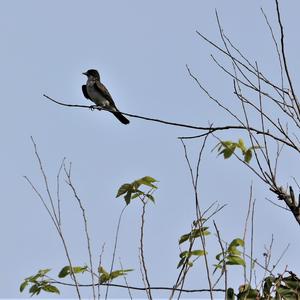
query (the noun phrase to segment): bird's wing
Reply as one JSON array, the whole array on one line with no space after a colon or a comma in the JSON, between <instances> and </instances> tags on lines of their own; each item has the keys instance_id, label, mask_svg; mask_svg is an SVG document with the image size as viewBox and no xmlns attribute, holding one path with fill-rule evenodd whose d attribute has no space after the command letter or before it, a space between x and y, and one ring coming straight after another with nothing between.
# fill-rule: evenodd
<instances>
[{"instance_id":1,"label":"bird's wing","mask_svg":"<svg viewBox=\"0 0 300 300\"><path fill-rule=\"evenodd\" d=\"M102 95L102 96L110 102L110 105L116 108L115 104L112 98L112 97L107 89L100 81L96 81L94 86L95 86L96 90L97 88L98 90Z\"/></svg>"},{"instance_id":2,"label":"bird's wing","mask_svg":"<svg viewBox=\"0 0 300 300\"><path fill-rule=\"evenodd\" d=\"M86 98L91 100L87 92L87 88L86 85L82 85L82 91L85 97Z\"/></svg>"}]
</instances>

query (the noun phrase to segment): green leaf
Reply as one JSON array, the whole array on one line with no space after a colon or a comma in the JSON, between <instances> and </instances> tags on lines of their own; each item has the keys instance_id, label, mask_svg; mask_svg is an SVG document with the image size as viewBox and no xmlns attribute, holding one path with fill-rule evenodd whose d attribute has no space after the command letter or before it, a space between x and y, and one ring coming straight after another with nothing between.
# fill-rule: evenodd
<instances>
[{"instance_id":1,"label":"green leaf","mask_svg":"<svg viewBox=\"0 0 300 300\"><path fill-rule=\"evenodd\" d=\"M128 269L124 270L116 270L112 272L111 273L109 277L110 277L110 280L112 280L120 276L123 276L128 274L126 273L133 271L133 269Z\"/></svg>"},{"instance_id":2,"label":"green leaf","mask_svg":"<svg viewBox=\"0 0 300 300\"><path fill-rule=\"evenodd\" d=\"M223 154L225 160L226 159L227 159L231 157L235 150L235 146L234 148L227 148L223 150L222 150L221 154Z\"/></svg>"},{"instance_id":3,"label":"green leaf","mask_svg":"<svg viewBox=\"0 0 300 300\"><path fill-rule=\"evenodd\" d=\"M125 273L131 272L135 270L133 269L123 269L122 271Z\"/></svg>"},{"instance_id":4,"label":"green leaf","mask_svg":"<svg viewBox=\"0 0 300 300\"><path fill-rule=\"evenodd\" d=\"M85 273L83 272L87 271L87 266L82 267L80 266L75 266L77 267L73 267L73 272L76 273Z\"/></svg>"},{"instance_id":5,"label":"green leaf","mask_svg":"<svg viewBox=\"0 0 300 300\"><path fill-rule=\"evenodd\" d=\"M101 265L98 269L99 274L101 274L100 277L100 283L105 283L111 281L116 278L120 276L123 276L128 274L126 273L133 271L133 269L127 269L115 270L110 273L108 273Z\"/></svg>"},{"instance_id":6,"label":"green leaf","mask_svg":"<svg viewBox=\"0 0 300 300\"><path fill-rule=\"evenodd\" d=\"M32 295L32 296L36 294L37 296L40 292L41 288L36 284L34 284L34 286L33 284L29 290L29 293L33 294Z\"/></svg>"},{"instance_id":7,"label":"green leaf","mask_svg":"<svg viewBox=\"0 0 300 300\"><path fill-rule=\"evenodd\" d=\"M126 193L130 190L132 190L132 184L131 184L125 183L127 184L123 184L119 189L117 193L116 198Z\"/></svg>"},{"instance_id":8,"label":"green leaf","mask_svg":"<svg viewBox=\"0 0 300 300\"><path fill-rule=\"evenodd\" d=\"M286 285L288 287L291 289L296 290L298 290L300 294L300 280L296 277L288 276L290 277L287 277L282 280Z\"/></svg>"},{"instance_id":9,"label":"green leaf","mask_svg":"<svg viewBox=\"0 0 300 300\"><path fill-rule=\"evenodd\" d=\"M246 163L250 163L250 162L252 158L252 151L250 148L245 152L244 156L244 160Z\"/></svg>"},{"instance_id":10,"label":"green leaf","mask_svg":"<svg viewBox=\"0 0 300 300\"><path fill-rule=\"evenodd\" d=\"M177 267L177 269L183 265L186 260L186 258L185 257L181 258L181 259L178 264Z\"/></svg>"},{"instance_id":11,"label":"green leaf","mask_svg":"<svg viewBox=\"0 0 300 300\"><path fill-rule=\"evenodd\" d=\"M220 261L221 259L222 257L223 259L223 253L222 252L216 255L216 259Z\"/></svg>"},{"instance_id":12,"label":"green leaf","mask_svg":"<svg viewBox=\"0 0 300 300\"><path fill-rule=\"evenodd\" d=\"M242 150L243 154L246 150L246 147L243 140L241 139L239 139L238 142L238 147Z\"/></svg>"},{"instance_id":13,"label":"green leaf","mask_svg":"<svg viewBox=\"0 0 300 300\"><path fill-rule=\"evenodd\" d=\"M25 279L32 283L36 283L37 280L41 277L40 273L37 273L36 275L28 277L29 278Z\"/></svg>"},{"instance_id":14,"label":"green leaf","mask_svg":"<svg viewBox=\"0 0 300 300\"><path fill-rule=\"evenodd\" d=\"M190 233L186 234L185 234L181 236L179 240L179 244L181 244L188 240L190 237Z\"/></svg>"},{"instance_id":15,"label":"green leaf","mask_svg":"<svg viewBox=\"0 0 300 300\"><path fill-rule=\"evenodd\" d=\"M201 236L205 236L210 235L210 233L207 229L209 228L207 227L203 227L199 229L193 229L191 232L191 238L195 239Z\"/></svg>"},{"instance_id":16,"label":"green leaf","mask_svg":"<svg viewBox=\"0 0 300 300\"><path fill-rule=\"evenodd\" d=\"M233 288L228 288L226 292L227 298L226 296L227 300L234 300L235 298L235 296Z\"/></svg>"},{"instance_id":17,"label":"green leaf","mask_svg":"<svg viewBox=\"0 0 300 300\"><path fill-rule=\"evenodd\" d=\"M207 254L207 252L203 250L194 250L190 252L192 254L190 255L199 256L204 256L202 255Z\"/></svg>"},{"instance_id":18,"label":"green leaf","mask_svg":"<svg viewBox=\"0 0 300 300\"><path fill-rule=\"evenodd\" d=\"M128 191L126 195L125 194L124 199L127 205L131 204L130 203L132 192L133 191Z\"/></svg>"},{"instance_id":19,"label":"green leaf","mask_svg":"<svg viewBox=\"0 0 300 300\"><path fill-rule=\"evenodd\" d=\"M71 274L71 270L70 266L66 266L62 268L58 275L59 278L63 278ZM86 266L82 267L80 266L76 266L72 268L74 274L75 273L79 273L83 272L82 273L86 271L87 269L87 267Z\"/></svg>"},{"instance_id":20,"label":"green leaf","mask_svg":"<svg viewBox=\"0 0 300 300\"><path fill-rule=\"evenodd\" d=\"M151 201L154 203L155 203L155 197L154 199L153 195L149 194L146 194L146 197Z\"/></svg>"},{"instance_id":21,"label":"green leaf","mask_svg":"<svg viewBox=\"0 0 300 300\"><path fill-rule=\"evenodd\" d=\"M132 181L132 187L133 185L134 189L138 189L141 185L145 185L150 187L154 189L155 189L158 187L154 185L153 182L157 182L157 180L149 176L145 176L145 177L139 179L134 181L133 183Z\"/></svg>"},{"instance_id":22,"label":"green leaf","mask_svg":"<svg viewBox=\"0 0 300 300\"><path fill-rule=\"evenodd\" d=\"M214 275L215 273L219 268L221 270L221 274L225 273L224 272L224 270L223 261L218 264L216 265L213 265L215 268L213 272Z\"/></svg>"},{"instance_id":23,"label":"green leaf","mask_svg":"<svg viewBox=\"0 0 300 300\"><path fill-rule=\"evenodd\" d=\"M159 182L157 180L149 176L146 176L136 181L139 182L137 183L143 184L152 188L156 189L158 187L152 184L155 182Z\"/></svg>"},{"instance_id":24,"label":"green leaf","mask_svg":"<svg viewBox=\"0 0 300 300\"><path fill-rule=\"evenodd\" d=\"M240 291L238 295L237 294L238 299L243 300L251 300L260 299L260 294L258 290L254 289L252 289L247 283L246 285L240 286L239 289Z\"/></svg>"},{"instance_id":25,"label":"green leaf","mask_svg":"<svg viewBox=\"0 0 300 300\"><path fill-rule=\"evenodd\" d=\"M110 278L109 274L105 274L103 273L100 277L99 281L100 281L101 284L109 281L110 279Z\"/></svg>"},{"instance_id":26,"label":"green leaf","mask_svg":"<svg viewBox=\"0 0 300 300\"><path fill-rule=\"evenodd\" d=\"M226 266L227 265L240 265L245 266L245 261L241 258L238 256L232 256L231 255L227 256Z\"/></svg>"},{"instance_id":27,"label":"green leaf","mask_svg":"<svg viewBox=\"0 0 300 300\"><path fill-rule=\"evenodd\" d=\"M19 290L21 291L19 292L23 292L23 291L29 283L26 279L20 286Z\"/></svg>"},{"instance_id":28,"label":"green leaf","mask_svg":"<svg viewBox=\"0 0 300 300\"><path fill-rule=\"evenodd\" d=\"M230 147L234 144L236 144L234 142L230 141L221 141L222 146L226 148Z\"/></svg>"},{"instance_id":29,"label":"green leaf","mask_svg":"<svg viewBox=\"0 0 300 300\"><path fill-rule=\"evenodd\" d=\"M251 286L249 284L245 284L240 286L239 287L239 293L249 292L247 291L251 290Z\"/></svg>"},{"instance_id":30,"label":"green leaf","mask_svg":"<svg viewBox=\"0 0 300 300\"><path fill-rule=\"evenodd\" d=\"M62 268L58 275L59 278L63 278L69 275L70 273L70 266L66 266Z\"/></svg>"},{"instance_id":31,"label":"green leaf","mask_svg":"<svg viewBox=\"0 0 300 300\"><path fill-rule=\"evenodd\" d=\"M43 270L39 270L38 273L40 276L44 276L45 275L50 271L52 270L50 269L41 269Z\"/></svg>"},{"instance_id":32,"label":"green leaf","mask_svg":"<svg viewBox=\"0 0 300 300\"><path fill-rule=\"evenodd\" d=\"M100 283L104 283L109 281L110 279L110 275L101 265L98 269L99 275L100 273L100 277L99 279Z\"/></svg>"},{"instance_id":33,"label":"green leaf","mask_svg":"<svg viewBox=\"0 0 300 300\"><path fill-rule=\"evenodd\" d=\"M242 253L238 250L237 249L236 247L229 247L227 251L229 255L231 255L240 256L241 254Z\"/></svg>"},{"instance_id":34,"label":"green leaf","mask_svg":"<svg viewBox=\"0 0 300 300\"><path fill-rule=\"evenodd\" d=\"M47 291L45 292L60 294L60 292L58 288L52 285L48 284L49 285L42 286L42 290Z\"/></svg>"},{"instance_id":35,"label":"green leaf","mask_svg":"<svg viewBox=\"0 0 300 300\"><path fill-rule=\"evenodd\" d=\"M132 196L131 195L131 200L132 200L140 196L145 195L145 193L139 190L137 190L137 192L136 190Z\"/></svg>"},{"instance_id":36,"label":"green leaf","mask_svg":"<svg viewBox=\"0 0 300 300\"><path fill-rule=\"evenodd\" d=\"M101 273L105 274L109 275L109 274L101 265L98 269L99 274L103 274Z\"/></svg>"},{"instance_id":37,"label":"green leaf","mask_svg":"<svg viewBox=\"0 0 300 300\"><path fill-rule=\"evenodd\" d=\"M270 296L272 286L274 281L275 281L275 277L273 276L269 276L265 278L263 286L263 292L265 299L268 296Z\"/></svg>"},{"instance_id":38,"label":"green leaf","mask_svg":"<svg viewBox=\"0 0 300 300\"><path fill-rule=\"evenodd\" d=\"M222 261L216 265L214 265L215 267L214 273L216 270L217 269L222 269L223 268Z\"/></svg>"},{"instance_id":39,"label":"green leaf","mask_svg":"<svg viewBox=\"0 0 300 300\"><path fill-rule=\"evenodd\" d=\"M280 285L280 286L276 288L276 293L278 293L282 299L289 300L298 300L299 298L299 293L296 293L294 292L290 289L284 286Z\"/></svg>"},{"instance_id":40,"label":"green leaf","mask_svg":"<svg viewBox=\"0 0 300 300\"><path fill-rule=\"evenodd\" d=\"M187 263L189 267L193 267L193 262L189 262Z\"/></svg>"},{"instance_id":41,"label":"green leaf","mask_svg":"<svg viewBox=\"0 0 300 300\"><path fill-rule=\"evenodd\" d=\"M244 244L244 241L242 239L238 238L234 239L230 244L229 247L233 247L242 246L243 248Z\"/></svg>"},{"instance_id":42,"label":"green leaf","mask_svg":"<svg viewBox=\"0 0 300 300\"><path fill-rule=\"evenodd\" d=\"M180 258L186 258L191 256L190 253L191 252L185 251L184 251L179 254Z\"/></svg>"}]
</instances>

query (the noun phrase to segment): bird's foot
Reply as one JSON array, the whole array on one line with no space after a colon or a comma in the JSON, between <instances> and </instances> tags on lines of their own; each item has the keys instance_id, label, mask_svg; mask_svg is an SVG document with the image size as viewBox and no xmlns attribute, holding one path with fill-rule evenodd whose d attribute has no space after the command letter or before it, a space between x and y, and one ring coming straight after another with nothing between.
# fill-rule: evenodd
<instances>
[{"instance_id":1,"label":"bird's foot","mask_svg":"<svg viewBox=\"0 0 300 300\"><path fill-rule=\"evenodd\" d=\"M89 107L92 112L96 107L97 109L97 106L96 105L92 105Z\"/></svg>"}]
</instances>

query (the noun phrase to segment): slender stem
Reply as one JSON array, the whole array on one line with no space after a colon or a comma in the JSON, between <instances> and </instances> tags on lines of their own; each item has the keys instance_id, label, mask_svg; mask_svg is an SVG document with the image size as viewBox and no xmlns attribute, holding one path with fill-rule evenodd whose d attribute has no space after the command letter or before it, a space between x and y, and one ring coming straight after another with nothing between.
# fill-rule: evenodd
<instances>
[{"instance_id":1,"label":"slender stem","mask_svg":"<svg viewBox=\"0 0 300 300\"><path fill-rule=\"evenodd\" d=\"M223 266L222 271L224 271L224 284L226 293L225 294L225 300L227 300L227 287L228 283L227 270L225 259L225 252L224 248L220 234L220 233L216 224L214 220L213 223L216 230L217 235L219 244L221 248L223 259Z\"/></svg>"},{"instance_id":2,"label":"slender stem","mask_svg":"<svg viewBox=\"0 0 300 300\"><path fill-rule=\"evenodd\" d=\"M149 279L146 265L145 261L144 250L144 232L145 216L147 200L146 202L145 199L141 199L143 204L141 219L140 241L140 255L143 272L144 273L147 290L146 289L147 293L149 299L152 300L152 296L150 286L151 286L150 283Z\"/></svg>"},{"instance_id":3,"label":"slender stem","mask_svg":"<svg viewBox=\"0 0 300 300\"><path fill-rule=\"evenodd\" d=\"M82 213L82 215L84 222L84 228L86 237L88 252L90 268L91 277L92 283L93 299L95 300L96 298L95 281L94 274L93 261L92 256L91 243L88 228L88 224L85 209L79 196L78 195L76 190L71 180L71 163L69 169L66 169L66 165L64 163L64 168L65 174L67 177L67 183L71 189L75 198L77 201Z\"/></svg>"},{"instance_id":4,"label":"slender stem","mask_svg":"<svg viewBox=\"0 0 300 300\"><path fill-rule=\"evenodd\" d=\"M112 273L114 265L115 258L117 247L118 240L120 227L122 217L125 210L127 206L128 205L125 205L120 214L118 221L115 237L114 247L112 259L110 270L110 273ZM105 296L105 298L106 300L108 296L109 286L109 285L107 285Z\"/></svg>"}]
</instances>

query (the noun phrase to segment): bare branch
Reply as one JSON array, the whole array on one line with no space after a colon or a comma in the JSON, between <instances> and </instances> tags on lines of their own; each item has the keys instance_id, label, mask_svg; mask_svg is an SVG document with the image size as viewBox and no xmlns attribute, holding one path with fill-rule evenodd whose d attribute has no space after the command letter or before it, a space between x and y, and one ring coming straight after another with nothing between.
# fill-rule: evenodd
<instances>
[{"instance_id":1,"label":"bare branch","mask_svg":"<svg viewBox=\"0 0 300 300\"><path fill-rule=\"evenodd\" d=\"M287 145L300 152L299 148L294 144L292 144L268 132L262 132L261 130L251 127L247 129L243 126L237 126L233 125L216 127L209 126L211 127L196 126L192 125L173 122L147 117L121 112L124 115L145 120L150 121L156 122L168 125L193 129L207 131L207 132L201 135L191 136L187 136L177 137L180 139L189 139L198 138L217 131L223 131L231 129L234 130L250 130L258 134L264 134L270 137L275 140L286 144ZM68 107L86 108L90 110L91 106L69 104L57 101L50 97L44 94L43 96L53 102L60 105ZM103 108L102 110L111 111ZM99 109L95 106L94 107L95 109Z\"/></svg>"},{"instance_id":2,"label":"bare branch","mask_svg":"<svg viewBox=\"0 0 300 300\"><path fill-rule=\"evenodd\" d=\"M278 0L275 0L278 23L280 27L281 39L280 38L281 46L281 52L284 65L285 73L287 77L292 95L292 96L296 103L298 110L299 113L300 111L300 109L299 104L297 100L296 94L295 94L292 82L288 68L288 66L285 52L284 35L283 25L282 24L280 12Z\"/></svg>"},{"instance_id":3,"label":"bare branch","mask_svg":"<svg viewBox=\"0 0 300 300\"><path fill-rule=\"evenodd\" d=\"M30 185L37 195L39 199L40 199L57 231L63 245L66 257L70 267L70 275L73 281L74 281L74 285L76 288L76 292L79 300L80 298L81 300L81 296L76 276L73 270L71 258L69 252L66 241L61 228L60 221L60 215L58 219L55 210L54 205L50 191L46 174L43 167L42 162L37 149L37 146L32 136L31 138L34 148L35 154L37 158L39 165L44 181L45 186L48 196L49 200L51 204L52 212L49 208L45 200L41 194L34 185L28 178L29 177L25 176L24 177Z\"/></svg>"},{"instance_id":4,"label":"bare branch","mask_svg":"<svg viewBox=\"0 0 300 300\"><path fill-rule=\"evenodd\" d=\"M158 290L171 291L174 289L173 287L159 286L142 287L132 286L123 285L119 284L107 283L102 283L101 286L106 286L108 285L112 287L124 288L126 289L130 288L132 290L144 291L151 290ZM175 291L186 293L199 293L208 292L211 290L209 289L181 289L175 288ZM52 279L51 283L53 284L57 284L65 286L73 286L74 288L74 284L70 283L67 283L59 281ZM79 284L80 287L90 287L93 285L91 284ZM223 293L226 291L223 289L213 289L214 292L219 292Z\"/></svg>"}]
</instances>

